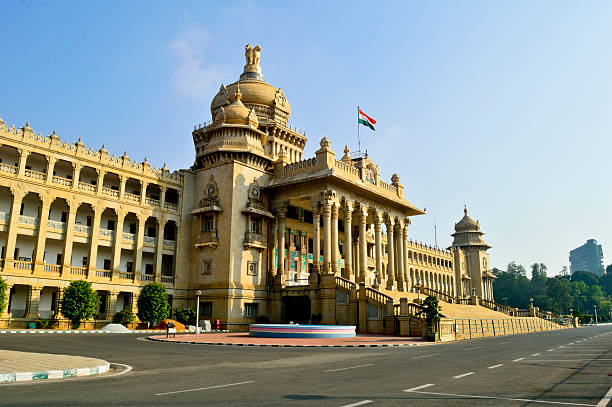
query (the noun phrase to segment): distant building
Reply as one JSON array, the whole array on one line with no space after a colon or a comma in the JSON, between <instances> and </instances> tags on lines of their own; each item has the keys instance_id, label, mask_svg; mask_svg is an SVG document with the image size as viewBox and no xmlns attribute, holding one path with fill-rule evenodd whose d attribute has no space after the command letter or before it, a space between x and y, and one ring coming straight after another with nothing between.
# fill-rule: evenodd
<instances>
[{"instance_id":1,"label":"distant building","mask_svg":"<svg viewBox=\"0 0 612 407\"><path fill-rule=\"evenodd\" d=\"M571 273L578 271L588 271L600 275L604 273L603 258L603 253L602 246L598 244L595 239L589 239L585 244L575 249L570 251L570 269Z\"/></svg>"}]
</instances>

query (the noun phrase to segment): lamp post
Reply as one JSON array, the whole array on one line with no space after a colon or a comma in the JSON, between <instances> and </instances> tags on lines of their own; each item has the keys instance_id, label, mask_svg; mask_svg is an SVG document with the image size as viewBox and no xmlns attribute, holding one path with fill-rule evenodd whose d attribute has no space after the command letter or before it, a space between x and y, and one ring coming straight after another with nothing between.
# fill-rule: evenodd
<instances>
[{"instance_id":1,"label":"lamp post","mask_svg":"<svg viewBox=\"0 0 612 407\"><path fill-rule=\"evenodd\" d=\"M529 299L531 308L533 308L533 299L531 296Z\"/></svg>"},{"instance_id":2,"label":"lamp post","mask_svg":"<svg viewBox=\"0 0 612 407\"><path fill-rule=\"evenodd\" d=\"M200 330L199 325L199 308L200 296L202 295L202 291L201 290L197 290L195 293L197 298L196 313L196 334L199 334Z\"/></svg>"},{"instance_id":3,"label":"lamp post","mask_svg":"<svg viewBox=\"0 0 612 407\"><path fill-rule=\"evenodd\" d=\"M598 324L597 308L597 305L594 305L594 310L595 320L595 324Z\"/></svg>"},{"instance_id":4,"label":"lamp post","mask_svg":"<svg viewBox=\"0 0 612 407\"><path fill-rule=\"evenodd\" d=\"M415 287L417 291L417 299L420 304L420 295L421 281L420 277L418 278L417 279L417 284L416 282Z\"/></svg>"}]
</instances>

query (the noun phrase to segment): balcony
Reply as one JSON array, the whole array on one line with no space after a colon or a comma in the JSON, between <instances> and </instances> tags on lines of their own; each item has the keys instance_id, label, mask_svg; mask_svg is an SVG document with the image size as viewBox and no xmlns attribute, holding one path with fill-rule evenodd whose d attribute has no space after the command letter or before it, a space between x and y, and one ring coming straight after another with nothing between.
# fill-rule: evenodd
<instances>
[{"instance_id":1,"label":"balcony","mask_svg":"<svg viewBox=\"0 0 612 407\"><path fill-rule=\"evenodd\" d=\"M8 212L0 212L0 221L2 221L6 222L10 221L10 213Z\"/></svg>"},{"instance_id":2,"label":"balcony","mask_svg":"<svg viewBox=\"0 0 612 407\"><path fill-rule=\"evenodd\" d=\"M52 182L56 184L68 187L71 187L72 185L72 180L65 178L57 176L53 176Z\"/></svg>"},{"instance_id":3,"label":"balcony","mask_svg":"<svg viewBox=\"0 0 612 407\"><path fill-rule=\"evenodd\" d=\"M155 237L145 236L144 237L144 242L145 244L154 245L156 244L157 240Z\"/></svg>"},{"instance_id":4,"label":"balcony","mask_svg":"<svg viewBox=\"0 0 612 407\"><path fill-rule=\"evenodd\" d=\"M174 277L172 276L161 276L161 282L167 284L174 284Z\"/></svg>"},{"instance_id":5,"label":"balcony","mask_svg":"<svg viewBox=\"0 0 612 407\"><path fill-rule=\"evenodd\" d=\"M12 261L13 265L13 269L21 271L25 271L30 272L33 270L33 263L30 259L30 261L20 260L14 260Z\"/></svg>"},{"instance_id":6,"label":"balcony","mask_svg":"<svg viewBox=\"0 0 612 407\"><path fill-rule=\"evenodd\" d=\"M88 235L91 233L91 227L89 226L77 224L75 224L74 229L74 231L78 233L82 233Z\"/></svg>"},{"instance_id":7,"label":"balcony","mask_svg":"<svg viewBox=\"0 0 612 407\"><path fill-rule=\"evenodd\" d=\"M247 232L245 235L244 241L243 243L245 248L254 248L263 249L267 247L267 242L265 238L262 234L250 232Z\"/></svg>"},{"instance_id":8,"label":"balcony","mask_svg":"<svg viewBox=\"0 0 612 407\"><path fill-rule=\"evenodd\" d=\"M207 247L211 247L216 248L219 242L217 236L216 230L212 231L200 232L198 240L194 246L197 248Z\"/></svg>"},{"instance_id":9,"label":"balcony","mask_svg":"<svg viewBox=\"0 0 612 407\"><path fill-rule=\"evenodd\" d=\"M95 193L96 191L96 186L91 184L80 182L78 184L78 188L83 191Z\"/></svg>"},{"instance_id":10,"label":"balcony","mask_svg":"<svg viewBox=\"0 0 612 407\"><path fill-rule=\"evenodd\" d=\"M140 202L140 196L138 195L133 194L129 193L124 193L123 197L126 200L138 203Z\"/></svg>"},{"instance_id":11,"label":"balcony","mask_svg":"<svg viewBox=\"0 0 612 407\"><path fill-rule=\"evenodd\" d=\"M102 194L109 196L113 198L118 198L119 196L119 191L117 191L117 190L105 187L103 187L102 190Z\"/></svg>"},{"instance_id":12,"label":"balcony","mask_svg":"<svg viewBox=\"0 0 612 407\"><path fill-rule=\"evenodd\" d=\"M164 208L168 210L174 211L178 211L178 204L171 203L167 202L164 203Z\"/></svg>"},{"instance_id":13,"label":"balcony","mask_svg":"<svg viewBox=\"0 0 612 407\"><path fill-rule=\"evenodd\" d=\"M119 272L118 275L118 277L119 279L132 280L134 279L134 273L123 272Z\"/></svg>"},{"instance_id":14,"label":"balcony","mask_svg":"<svg viewBox=\"0 0 612 407\"><path fill-rule=\"evenodd\" d=\"M35 171L30 169L25 169L24 174L27 177L39 180L43 180L46 178L46 174L42 172Z\"/></svg>"},{"instance_id":15,"label":"balcony","mask_svg":"<svg viewBox=\"0 0 612 407\"><path fill-rule=\"evenodd\" d=\"M172 240L163 239L163 247L165 248L172 249L176 249L176 241Z\"/></svg>"},{"instance_id":16,"label":"balcony","mask_svg":"<svg viewBox=\"0 0 612 407\"><path fill-rule=\"evenodd\" d=\"M136 235L131 233L123 232L123 240L127 240L133 242L137 241L136 240Z\"/></svg>"},{"instance_id":17,"label":"balcony","mask_svg":"<svg viewBox=\"0 0 612 407\"><path fill-rule=\"evenodd\" d=\"M160 201L156 199L150 198L146 197L148 198L145 198L145 203L151 206L156 207L160 207Z\"/></svg>"},{"instance_id":18,"label":"balcony","mask_svg":"<svg viewBox=\"0 0 612 407\"><path fill-rule=\"evenodd\" d=\"M112 277L112 271L108 270L95 269L95 277L100 278L104 278L111 279Z\"/></svg>"},{"instance_id":19,"label":"balcony","mask_svg":"<svg viewBox=\"0 0 612 407\"><path fill-rule=\"evenodd\" d=\"M99 231L99 235L103 237L108 237L106 238L112 239L114 236L114 232L113 230L105 229L100 229Z\"/></svg>"},{"instance_id":20,"label":"balcony","mask_svg":"<svg viewBox=\"0 0 612 407\"><path fill-rule=\"evenodd\" d=\"M0 163L0 172L2 172L15 175L18 171L18 167L16 166L12 166L4 163Z\"/></svg>"},{"instance_id":21,"label":"balcony","mask_svg":"<svg viewBox=\"0 0 612 407\"><path fill-rule=\"evenodd\" d=\"M82 276L87 276L87 267L70 267L70 273L71 275Z\"/></svg>"},{"instance_id":22,"label":"balcony","mask_svg":"<svg viewBox=\"0 0 612 407\"><path fill-rule=\"evenodd\" d=\"M19 220L20 224L30 225L33 226L37 226L39 222L39 219L34 217L22 215L20 215Z\"/></svg>"},{"instance_id":23,"label":"balcony","mask_svg":"<svg viewBox=\"0 0 612 407\"><path fill-rule=\"evenodd\" d=\"M154 281L154 275L150 274L141 274L139 277L140 281L147 281L151 282Z\"/></svg>"},{"instance_id":24,"label":"balcony","mask_svg":"<svg viewBox=\"0 0 612 407\"><path fill-rule=\"evenodd\" d=\"M49 229L53 229L63 231L66 229L66 223L58 221L50 220L48 220L47 226Z\"/></svg>"},{"instance_id":25,"label":"balcony","mask_svg":"<svg viewBox=\"0 0 612 407\"><path fill-rule=\"evenodd\" d=\"M61 265L53 264L45 264L47 263L43 264L43 272L47 273L60 274L62 266Z\"/></svg>"}]
</instances>

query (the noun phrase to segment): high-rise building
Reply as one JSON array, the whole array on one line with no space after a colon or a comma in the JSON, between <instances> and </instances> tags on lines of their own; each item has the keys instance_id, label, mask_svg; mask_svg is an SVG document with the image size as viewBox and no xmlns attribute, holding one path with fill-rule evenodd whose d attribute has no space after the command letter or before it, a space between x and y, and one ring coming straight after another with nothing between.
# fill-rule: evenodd
<instances>
[{"instance_id":1,"label":"high-rise building","mask_svg":"<svg viewBox=\"0 0 612 407\"><path fill-rule=\"evenodd\" d=\"M602 246L598 244L595 239L589 239L585 244L575 249L570 251L570 269L571 273L578 271L585 271L594 273L600 275L604 273L603 258L603 253Z\"/></svg>"}]
</instances>

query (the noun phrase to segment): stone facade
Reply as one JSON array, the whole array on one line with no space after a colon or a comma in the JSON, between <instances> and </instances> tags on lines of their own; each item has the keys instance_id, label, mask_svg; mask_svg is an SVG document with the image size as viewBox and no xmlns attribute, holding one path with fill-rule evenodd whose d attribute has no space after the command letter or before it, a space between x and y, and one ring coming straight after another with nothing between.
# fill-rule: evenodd
<instances>
[{"instance_id":1,"label":"stone facade","mask_svg":"<svg viewBox=\"0 0 612 407\"><path fill-rule=\"evenodd\" d=\"M173 172L133 161L124 153L122 157L111 156L106 149L92 150L79 141L70 145L54 133L49 136L37 135L28 124L19 130L0 119L0 242L2 246L2 274L11 288L10 310L0 317L16 321L57 316L60 294L72 279L87 279L102 296L99 319L106 320L125 306L134 309L139 287L153 280L166 285L174 306L183 303L195 305L195 290L201 290L200 313L203 319L218 319L230 329L242 329L262 315L275 322L294 321L305 322L320 314L323 323L378 325L370 315L392 313L381 291L412 292L419 286L459 298L474 296L493 301L487 250L479 225L466 215L455 227L454 244L446 251L408 240L410 217L425 214L404 197L404 188L397 173L387 182L381 180L379 167L367 156L351 157L347 147L339 160L328 139L323 137L314 158L302 158L307 136L289 125L290 105L282 90L265 83L259 64L260 47L246 49L247 64L238 82L222 86L210 105L212 121L195 126L193 136L196 158L193 167ZM372 300L357 307L349 305L357 290Z\"/></svg>"}]
</instances>

